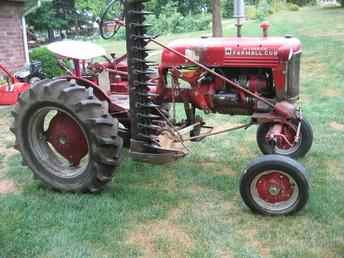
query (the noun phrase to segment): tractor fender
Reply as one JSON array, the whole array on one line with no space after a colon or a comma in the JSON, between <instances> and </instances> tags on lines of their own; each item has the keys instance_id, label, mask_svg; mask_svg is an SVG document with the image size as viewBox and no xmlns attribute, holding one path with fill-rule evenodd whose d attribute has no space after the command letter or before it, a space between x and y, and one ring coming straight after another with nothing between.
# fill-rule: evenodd
<instances>
[{"instance_id":1,"label":"tractor fender","mask_svg":"<svg viewBox=\"0 0 344 258\"><path fill-rule=\"evenodd\" d=\"M125 110L121 107L117 105L113 102L112 101L108 94L95 83L94 82L84 78L75 76L65 76L61 78L63 78L69 80L76 80L77 84L81 85L87 88L92 87L95 95L99 100L108 102L109 110L109 112L123 112L128 110Z\"/></svg>"}]
</instances>

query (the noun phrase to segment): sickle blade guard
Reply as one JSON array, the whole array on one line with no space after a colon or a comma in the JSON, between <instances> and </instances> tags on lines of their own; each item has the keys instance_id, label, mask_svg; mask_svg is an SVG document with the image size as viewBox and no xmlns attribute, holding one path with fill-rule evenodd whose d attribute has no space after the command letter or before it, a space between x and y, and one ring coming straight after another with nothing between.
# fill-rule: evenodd
<instances>
[{"instance_id":1,"label":"sickle blade guard","mask_svg":"<svg viewBox=\"0 0 344 258\"><path fill-rule=\"evenodd\" d=\"M148 43L149 36L145 35L148 27L145 23L145 16L150 13L144 11L144 3L148 0L128 0L125 5L126 21L129 77L130 111L130 116L132 124L131 129L131 146L130 153L133 159L153 163L161 164L174 161L186 155L184 151L167 147L162 138L162 132L166 126L166 122L157 110L160 106L154 103L154 96L150 95L148 86L152 86L150 75L152 74L150 67L150 62L146 60L149 51L146 47Z\"/></svg>"}]
</instances>

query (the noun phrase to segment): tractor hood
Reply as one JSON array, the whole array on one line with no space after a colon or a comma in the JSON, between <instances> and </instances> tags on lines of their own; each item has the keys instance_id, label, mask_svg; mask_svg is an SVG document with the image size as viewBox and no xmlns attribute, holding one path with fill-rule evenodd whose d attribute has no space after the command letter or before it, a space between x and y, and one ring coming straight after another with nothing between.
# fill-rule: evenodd
<instances>
[{"instance_id":1,"label":"tractor hood","mask_svg":"<svg viewBox=\"0 0 344 258\"><path fill-rule=\"evenodd\" d=\"M291 59L293 55L300 53L302 50L302 46L299 40L292 37L287 36L285 37L244 37L240 38L236 37L218 38L207 38L185 39L177 40L167 45L171 48L192 59L210 67L235 66L240 66L253 67L259 65L268 66L280 64L282 62L286 62ZM172 67L176 66L189 64L189 62L184 58L177 55L166 49L163 50L162 57L162 68Z\"/></svg>"}]
</instances>

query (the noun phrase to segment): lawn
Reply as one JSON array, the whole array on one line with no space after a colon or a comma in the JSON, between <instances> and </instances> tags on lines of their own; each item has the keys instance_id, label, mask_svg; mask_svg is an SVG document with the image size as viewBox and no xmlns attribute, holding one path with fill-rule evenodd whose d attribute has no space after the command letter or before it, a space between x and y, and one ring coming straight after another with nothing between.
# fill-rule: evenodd
<instances>
[{"instance_id":1,"label":"lawn","mask_svg":"<svg viewBox=\"0 0 344 258\"><path fill-rule=\"evenodd\" d=\"M134 162L125 158L118 175L103 193L95 195L62 194L49 191L33 178L29 169L21 165L20 155L12 149L13 139L8 130L10 122L9 109L0 110L0 258L23 257L165 257L296 257L310 258L344 257L344 72L344 9L304 8L297 12L281 12L268 18L272 25L270 35L283 35L289 33L300 38L304 44L304 52L302 64L302 95L305 114L314 126L315 141L311 152L301 161L311 173L311 195L309 203L305 210L294 216L273 218L254 215L242 203L238 190L240 173L251 160L261 155L255 142L256 128L207 139L202 143L189 146L193 152L187 158L166 166L155 166ZM232 118L227 116L209 115L208 120L212 124L220 123L228 125L240 122L245 118ZM244 35L259 35L258 22L248 22L244 28ZM185 34L162 37L165 42L178 37L189 37ZM226 35L234 34L234 27L226 25ZM196 32L192 36L204 35L210 32ZM123 48L123 42L118 42L116 48Z\"/></svg>"}]
</instances>

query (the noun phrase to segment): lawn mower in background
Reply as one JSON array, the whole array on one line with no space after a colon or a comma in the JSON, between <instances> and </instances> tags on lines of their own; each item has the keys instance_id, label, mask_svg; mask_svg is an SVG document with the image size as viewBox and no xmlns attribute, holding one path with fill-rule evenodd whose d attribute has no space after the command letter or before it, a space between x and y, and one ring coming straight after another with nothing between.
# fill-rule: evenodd
<instances>
[{"instance_id":1,"label":"lawn mower in background","mask_svg":"<svg viewBox=\"0 0 344 258\"><path fill-rule=\"evenodd\" d=\"M23 82L29 83L32 85L37 82L41 80L46 78L46 76L44 72L43 71L42 63L43 62L34 60L24 69L15 73L15 76L18 81Z\"/></svg>"},{"instance_id":2,"label":"lawn mower in background","mask_svg":"<svg viewBox=\"0 0 344 258\"><path fill-rule=\"evenodd\" d=\"M292 158L302 157L310 150L313 139L312 127L305 119L298 101L300 89L299 77L302 46L299 40L290 36L280 37L268 37L268 22L261 23L262 37L241 37L242 0L236 2L236 12L238 32L237 37L213 38L205 37L194 39L177 40L166 45L147 33L149 25L145 24L146 16L150 14L145 9L145 0L113 1L109 3L100 22L100 34L107 39L113 37L120 27L126 27L127 42L127 54L118 57L114 54L107 58L104 51L95 46L68 42L56 43L48 48L58 55L73 60L74 70L66 68L66 76L38 82L32 89L22 94L14 112L14 124L11 130L16 136L15 146L21 153L25 164L30 167L37 178L53 189L70 192L99 192L112 180L114 173L119 167L124 146L128 148L131 159L160 165L178 160L190 153L187 143L200 141L209 137L258 124L257 142L260 149L266 155L250 163L240 179L240 192L244 201L253 211L267 215L287 215L301 210L307 203L309 190L308 175L303 166ZM226 129L207 126L199 111L205 114L216 113L228 115L244 115L250 118L247 124ZM149 43L162 47L161 63L157 64L149 60ZM177 120L176 107L178 103L184 107L186 118ZM92 62L99 54L105 61Z\"/></svg>"},{"instance_id":3,"label":"lawn mower in background","mask_svg":"<svg viewBox=\"0 0 344 258\"><path fill-rule=\"evenodd\" d=\"M31 63L28 70L20 71L13 74L4 66L0 64L0 105L14 105L17 103L18 97L20 94L26 91L30 88L32 84L44 78L44 74L42 71L42 66L40 61L36 61Z\"/></svg>"}]
</instances>

